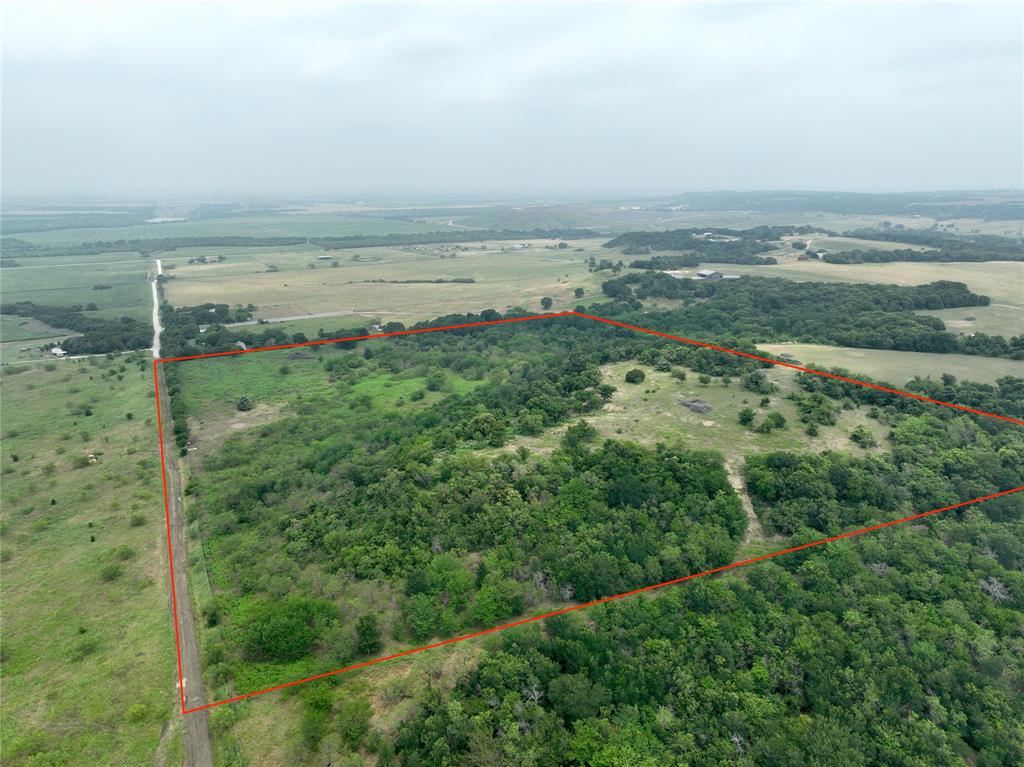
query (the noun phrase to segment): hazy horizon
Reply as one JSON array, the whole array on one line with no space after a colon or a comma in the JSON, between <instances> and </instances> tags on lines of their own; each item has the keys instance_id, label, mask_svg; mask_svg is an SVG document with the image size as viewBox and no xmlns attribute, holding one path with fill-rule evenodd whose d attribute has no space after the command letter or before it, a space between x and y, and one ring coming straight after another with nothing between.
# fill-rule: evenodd
<instances>
[{"instance_id":1,"label":"hazy horizon","mask_svg":"<svg viewBox=\"0 0 1024 767\"><path fill-rule=\"evenodd\" d=\"M12 2L3 7L3 199L94 197L119 198L320 198L510 200L628 199L704 191L897 192L1020 190L1024 185L1024 50L1020 4L854 5L362 5L229 3L217 5L92 4Z\"/></svg>"}]
</instances>

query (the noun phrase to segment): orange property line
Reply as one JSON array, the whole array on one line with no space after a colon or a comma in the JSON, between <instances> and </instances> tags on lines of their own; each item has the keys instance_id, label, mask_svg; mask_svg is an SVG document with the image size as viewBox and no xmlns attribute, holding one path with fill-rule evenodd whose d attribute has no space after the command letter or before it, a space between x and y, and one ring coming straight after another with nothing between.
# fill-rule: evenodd
<instances>
[{"instance_id":1,"label":"orange property line","mask_svg":"<svg viewBox=\"0 0 1024 767\"><path fill-rule=\"evenodd\" d=\"M192 708L186 708L173 557L169 503L159 391L158 364L353 341L369 340L439 331L481 327L569 316L581 317L623 328L812 374L1024 426L1023 420L931 398L921 395L802 366L575 311L494 320L312 341L154 360L153 366L169 561L181 708L183 714L189 714L320 679L389 661L605 603L726 571L783 555L927 517L946 511L1009 495L1024 490L1024 485L929 511L859 529L674 579L444 640L282 684L228 698Z\"/></svg>"}]
</instances>

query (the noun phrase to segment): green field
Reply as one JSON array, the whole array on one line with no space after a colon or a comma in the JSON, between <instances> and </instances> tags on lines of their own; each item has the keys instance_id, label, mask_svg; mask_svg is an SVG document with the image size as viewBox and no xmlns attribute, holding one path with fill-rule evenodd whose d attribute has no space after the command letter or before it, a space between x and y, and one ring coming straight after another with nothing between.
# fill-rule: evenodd
<instances>
[{"instance_id":1,"label":"green field","mask_svg":"<svg viewBox=\"0 0 1024 767\"><path fill-rule=\"evenodd\" d=\"M1024 377L1024 361L978 356L848 348L813 344L781 343L777 344L759 344L759 348L774 355L789 354L803 365L822 368L841 367L855 374L860 374L901 386L916 376L938 379L943 373L949 373L962 380L990 383L1004 376Z\"/></svg>"},{"instance_id":2,"label":"green field","mask_svg":"<svg viewBox=\"0 0 1024 767\"><path fill-rule=\"evenodd\" d=\"M95 256L59 259L18 257L19 267L3 268L0 298L4 302L30 301L38 304L64 306L96 304L97 309L85 313L108 319L126 316L147 321L151 313L152 301L148 278L151 261L138 258L115 258L108 253Z\"/></svg>"},{"instance_id":3,"label":"green field","mask_svg":"<svg viewBox=\"0 0 1024 767\"><path fill-rule=\"evenodd\" d=\"M37 341L72 332L58 328L54 328L36 319L10 315L0 315L0 341L6 342L29 341L33 340Z\"/></svg>"},{"instance_id":4,"label":"green field","mask_svg":"<svg viewBox=\"0 0 1024 767\"><path fill-rule=\"evenodd\" d=\"M173 763L181 745L172 717L174 701L174 640L168 605L162 503L150 366L142 356L110 362L100 359L4 369L2 515L3 763L41 765L153 764L155 756Z\"/></svg>"},{"instance_id":5,"label":"green field","mask_svg":"<svg viewBox=\"0 0 1024 767\"><path fill-rule=\"evenodd\" d=\"M68 229L18 234L16 238L40 246L66 246L92 242L108 242L120 240L143 240L178 237L242 236L259 237L300 236L316 237L367 234L410 233L438 231L440 227L436 225L362 215L334 214L266 214L174 222L141 224L122 227Z\"/></svg>"},{"instance_id":6,"label":"green field","mask_svg":"<svg viewBox=\"0 0 1024 767\"><path fill-rule=\"evenodd\" d=\"M574 288L583 287L588 301L600 293L600 283L612 276L607 272L589 273L586 261L589 257L606 258L616 255L599 246L603 240L572 241L572 249L550 250L551 241L534 241L528 250L513 251L510 243L485 243L485 250L439 250L438 245L336 251L337 268L331 266L331 259L319 261L322 250L265 251L261 253L230 254L224 263L183 265L179 261L165 286L167 298L175 305L195 305L209 301L236 304L256 304L258 318L290 317L319 312L348 311L404 322L491 308L501 311L517 306L538 310L541 297L552 296L556 310L575 306ZM474 278L474 284L421 282L409 284L370 281L429 280L437 279ZM271 264L279 271L267 272Z\"/></svg>"},{"instance_id":7,"label":"green field","mask_svg":"<svg viewBox=\"0 0 1024 767\"><path fill-rule=\"evenodd\" d=\"M937 317L945 323L947 330L953 333L984 333L991 335L1018 336L1024 334L1024 308L1007 304L994 304L987 306L934 310L922 310L915 313L925 316Z\"/></svg>"},{"instance_id":8,"label":"green field","mask_svg":"<svg viewBox=\"0 0 1024 767\"><path fill-rule=\"evenodd\" d=\"M825 250L829 252L836 252L856 250L909 250L924 251L929 249L922 246L898 242L857 238L853 237L812 235L807 237L801 236L790 238L807 242L810 248L817 250Z\"/></svg>"}]
</instances>

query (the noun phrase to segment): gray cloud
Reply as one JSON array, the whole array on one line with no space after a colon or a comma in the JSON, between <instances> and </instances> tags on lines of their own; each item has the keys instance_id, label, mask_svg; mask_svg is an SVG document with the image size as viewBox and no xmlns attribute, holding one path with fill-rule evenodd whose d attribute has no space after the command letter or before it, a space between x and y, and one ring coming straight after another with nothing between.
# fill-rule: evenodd
<instances>
[{"instance_id":1,"label":"gray cloud","mask_svg":"<svg viewBox=\"0 0 1024 767\"><path fill-rule=\"evenodd\" d=\"M763 4L672 5L260 4L49 3L31 0L4 4L3 44L3 181L5 194L307 194L630 193L732 188L813 188L875 190L1022 186L1022 152L1022 10L1018 4L861 5Z\"/></svg>"}]
</instances>

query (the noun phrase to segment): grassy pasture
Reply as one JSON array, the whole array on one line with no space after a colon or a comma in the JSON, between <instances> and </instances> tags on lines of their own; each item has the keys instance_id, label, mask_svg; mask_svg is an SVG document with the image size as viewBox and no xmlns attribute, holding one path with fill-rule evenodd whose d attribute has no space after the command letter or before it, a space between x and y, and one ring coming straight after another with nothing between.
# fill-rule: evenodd
<instances>
[{"instance_id":1,"label":"grassy pasture","mask_svg":"<svg viewBox=\"0 0 1024 767\"><path fill-rule=\"evenodd\" d=\"M836 252L856 250L909 250L924 251L930 249L923 246L904 243L839 236L835 237L829 236L812 235L808 237L796 236L788 239L805 241L809 243L809 247L816 250L825 250L829 252Z\"/></svg>"},{"instance_id":2,"label":"grassy pasture","mask_svg":"<svg viewBox=\"0 0 1024 767\"><path fill-rule=\"evenodd\" d=\"M81 305L96 304L95 316L111 319L126 315L143 321L150 317L152 304L151 292L148 283L148 271L152 262L137 258L109 262L109 257L94 256L83 260L58 259L64 263L56 264L49 258L19 258L19 267L3 269L0 296L3 302L31 301L43 305ZM96 286L111 286L96 290Z\"/></svg>"},{"instance_id":3,"label":"grassy pasture","mask_svg":"<svg viewBox=\"0 0 1024 767\"><path fill-rule=\"evenodd\" d=\"M0 315L0 339L5 342L26 341L50 338L73 332L58 328L54 328L36 319L9 315Z\"/></svg>"},{"instance_id":4,"label":"grassy pasture","mask_svg":"<svg viewBox=\"0 0 1024 767\"><path fill-rule=\"evenodd\" d=\"M1024 307L1017 307L1007 304L997 304L981 307L970 307L936 310L920 310L917 314L936 317L943 321L950 332L967 334L980 332L993 335L1015 336L1024 334Z\"/></svg>"},{"instance_id":5,"label":"grassy pasture","mask_svg":"<svg viewBox=\"0 0 1024 767\"><path fill-rule=\"evenodd\" d=\"M449 393L466 393L481 382L463 379L447 370L445 392L425 392L426 379L420 370L411 369L396 375L374 374L359 367L343 372L335 382L324 368L324 360L340 357L352 357L354 353L325 345L291 350L270 351L168 364L180 366L193 433L200 457L204 456L227 434L282 417L304 403L344 406L357 398L368 397L371 407L379 409L423 407L435 403ZM243 395L253 399L255 406L251 411L238 411L236 405ZM360 350L391 341L383 340L361 344ZM417 391L425 391L422 399L414 400L410 397Z\"/></svg>"},{"instance_id":6,"label":"grassy pasture","mask_svg":"<svg viewBox=\"0 0 1024 767\"><path fill-rule=\"evenodd\" d=\"M174 643L168 603L162 503L150 366L143 356L141 368L133 359L73 361L4 369L2 427L2 623L3 640L2 761L8 765L152 764L158 751L172 763L179 745L174 724L161 735L172 719L174 700Z\"/></svg>"},{"instance_id":7,"label":"grassy pasture","mask_svg":"<svg viewBox=\"0 0 1024 767\"><path fill-rule=\"evenodd\" d=\"M699 211L652 209L647 201L632 203L579 203L496 206L451 217L460 225L479 228L498 228L523 229L561 227L589 228L604 232L616 232L646 230L650 231L698 227L720 227L742 229L765 225L809 225L836 231L846 231L858 228L877 228L885 220L911 228L928 228L936 221L930 217L857 215L816 212L775 212L740 210ZM1001 222L1000 234L1008 222Z\"/></svg>"},{"instance_id":8,"label":"grassy pasture","mask_svg":"<svg viewBox=\"0 0 1024 767\"><path fill-rule=\"evenodd\" d=\"M759 344L759 348L775 355L790 354L804 365L812 367L841 367L851 371L853 375L862 374L897 385L902 385L916 376L938 378L944 373L955 375L958 379L990 383L1004 376L1024 376L1024 361L963 355L848 348L813 344L781 343L777 344Z\"/></svg>"},{"instance_id":9,"label":"grassy pasture","mask_svg":"<svg viewBox=\"0 0 1024 767\"><path fill-rule=\"evenodd\" d=\"M257 317L268 318L345 310L405 322L447 314L492 308L502 311L517 306L539 310L541 296L553 297L556 310L575 306L573 289L582 286L588 299L600 293L600 285L610 274L588 272L586 258L609 258L618 254L599 247L603 239L572 242L573 249L552 250L545 247L551 241L538 241L525 251L508 251L509 243L485 243L485 250L439 252L433 245L404 248L374 248L335 252L338 268L315 258L324 251L285 251L263 254L229 255L225 262L208 265L178 265L165 287L169 300L176 305L192 305L210 301L257 305ZM475 283L422 283L402 284L387 281L473 278ZM279 271L267 272L267 264L273 264Z\"/></svg>"},{"instance_id":10,"label":"grassy pasture","mask_svg":"<svg viewBox=\"0 0 1024 767\"><path fill-rule=\"evenodd\" d=\"M19 234L17 238L41 246L66 246L92 242L107 242L121 240L142 240L172 237L232 236L268 237L279 236L340 236L365 234L412 233L439 231L437 224L427 224L362 215L332 214L287 214L283 213L173 222L140 224L118 227L67 229Z\"/></svg>"}]
</instances>

